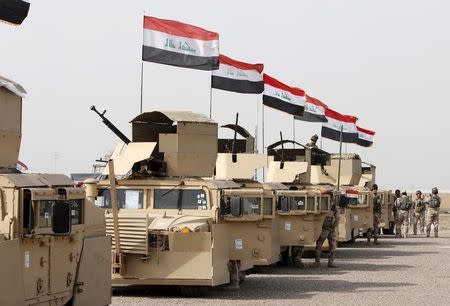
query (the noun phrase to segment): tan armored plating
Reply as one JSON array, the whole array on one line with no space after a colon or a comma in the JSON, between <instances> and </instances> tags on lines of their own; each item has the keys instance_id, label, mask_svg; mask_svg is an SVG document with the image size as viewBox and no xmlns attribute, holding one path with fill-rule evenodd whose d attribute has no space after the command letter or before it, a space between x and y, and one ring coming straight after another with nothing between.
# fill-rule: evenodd
<instances>
[{"instance_id":1,"label":"tan armored plating","mask_svg":"<svg viewBox=\"0 0 450 306\"><path fill-rule=\"evenodd\" d=\"M111 303L110 276L110 238L105 236L105 224L102 211L91 202L86 200L84 189L73 187L73 182L66 176L54 174L20 174L16 169L21 139L21 123L22 97L25 93L22 87L16 83L0 77L0 255L0 305L64 305L70 301L74 305L106 305Z\"/></svg>"}]
</instances>

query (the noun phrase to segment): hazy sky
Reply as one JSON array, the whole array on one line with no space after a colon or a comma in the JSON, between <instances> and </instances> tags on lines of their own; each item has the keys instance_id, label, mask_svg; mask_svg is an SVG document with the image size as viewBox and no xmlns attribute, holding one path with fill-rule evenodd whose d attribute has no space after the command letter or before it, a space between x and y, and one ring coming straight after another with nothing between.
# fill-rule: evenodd
<instances>
[{"instance_id":1,"label":"hazy sky","mask_svg":"<svg viewBox=\"0 0 450 306\"><path fill-rule=\"evenodd\" d=\"M128 122L138 114L140 97L140 78L143 13L157 17L178 20L220 32L220 52L241 61L265 63L265 72L288 84L300 87L338 111L359 117L359 125L376 131L375 145L369 149L350 144L347 151L359 153L363 160L377 164L377 180L381 186L409 188L438 186L442 189L450 189L448 121L450 94L449 87L450 55L450 2L429 0L327 1L147 1L92 1L28 0L32 3L29 16L20 28L0 24L0 74L21 83L30 94L24 101L23 136L21 159L32 171L69 173L90 171L94 160L112 149L117 139L88 108L94 104L100 109L108 109L107 117L131 138L131 126ZM210 72L144 63L144 110L187 110L209 114ZM236 111L240 112L240 122L250 131L255 131L257 103L261 101L261 96L236 94L213 90L214 117L220 124L232 122ZM266 108L265 117L266 145L278 140L279 130L283 131L285 138L292 137L292 120L289 115ZM317 123L296 122L296 140L305 144L313 133L320 133L321 125ZM325 139L322 146L329 151L338 151L338 143Z\"/></svg>"}]
</instances>

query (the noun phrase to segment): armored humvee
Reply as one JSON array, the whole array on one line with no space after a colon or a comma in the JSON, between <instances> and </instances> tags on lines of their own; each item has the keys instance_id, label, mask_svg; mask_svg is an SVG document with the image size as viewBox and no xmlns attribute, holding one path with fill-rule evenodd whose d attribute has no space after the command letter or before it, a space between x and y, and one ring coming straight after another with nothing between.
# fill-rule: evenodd
<instances>
[{"instance_id":1,"label":"armored humvee","mask_svg":"<svg viewBox=\"0 0 450 306\"><path fill-rule=\"evenodd\" d=\"M282 255L284 263L292 261L296 266L302 266L301 255L304 249L312 249L321 232L323 222L326 215L330 210L332 194L334 189L333 180L329 178L327 170L330 166L329 154L315 147L308 147L291 140L281 140L267 147L269 159L267 181L283 183L289 190L278 190L276 210L279 219L280 229L280 243L282 247ZM285 145L295 144L296 148L285 148Z\"/></svg>"},{"instance_id":2,"label":"armored humvee","mask_svg":"<svg viewBox=\"0 0 450 306\"><path fill-rule=\"evenodd\" d=\"M205 179L201 177L213 177L217 155L217 123L204 116L190 112L161 112L156 111L141 114L132 120L132 142L108 121L108 126L124 141L117 146L100 181L86 181L88 198L95 200L98 206L104 209L108 232L113 238L112 286L127 285L175 285L180 287L182 293L188 295L197 295L205 288L226 284L230 281L229 263L228 234L227 225L220 222L220 198L223 189L232 190L239 187L237 183ZM104 113L98 113L105 120Z\"/></svg>"},{"instance_id":3,"label":"armored humvee","mask_svg":"<svg viewBox=\"0 0 450 306\"><path fill-rule=\"evenodd\" d=\"M392 191L384 190L379 189L378 192L381 197L382 203L382 215L381 219L380 226L383 230L383 234L393 234L395 226L395 221L393 212L394 198ZM375 165L367 163L362 162L362 172L360 181L358 185L360 187L369 187L376 183L376 169Z\"/></svg>"},{"instance_id":4,"label":"armored humvee","mask_svg":"<svg viewBox=\"0 0 450 306\"><path fill-rule=\"evenodd\" d=\"M254 267L272 265L280 260L279 228L278 219L275 213L276 197L277 190L288 188L281 184L257 182L254 171L266 165L267 159L266 155L254 153L254 139L252 135L237 123L233 125L229 124L222 127L234 130L235 135L233 139L218 139L218 152L214 180L224 181L237 184L239 188L221 190L221 222L227 224L228 234L228 242L230 253L230 265L233 269L232 273L240 271L241 282L244 275L252 272ZM236 139L237 133L244 139Z\"/></svg>"},{"instance_id":5,"label":"armored humvee","mask_svg":"<svg viewBox=\"0 0 450 306\"><path fill-rule=\"evenodd\" d=\"M102 211L91 202L86 200L84 188L74 188L74 183L67 176L54 174L21 174L16 168L19 154L21 139L22 96L26 93L20 85L0 76L0 259L0 305L106 305L111 303L110 269L110 238L105 236L105 223Z\"/></svg>"}]
</instances>

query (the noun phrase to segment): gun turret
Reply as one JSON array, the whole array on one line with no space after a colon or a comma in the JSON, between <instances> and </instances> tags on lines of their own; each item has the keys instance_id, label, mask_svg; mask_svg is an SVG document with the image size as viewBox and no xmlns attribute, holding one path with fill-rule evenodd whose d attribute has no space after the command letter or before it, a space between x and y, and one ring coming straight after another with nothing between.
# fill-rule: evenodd
<instances>
[{"instance_id":1,"label":"gun turret","mask_svg":"<svg viewBox=\"0 0 450 306\"><path fill-rule=\"evenodd\" d=\"M93 104L90 109L99 115L105 125L115 134L126 144L128 145L131 141L113 124L103 115L106 113L106 110L105 110L101 113L97 110L95 106Z\"/></svg>"}]
</instances>

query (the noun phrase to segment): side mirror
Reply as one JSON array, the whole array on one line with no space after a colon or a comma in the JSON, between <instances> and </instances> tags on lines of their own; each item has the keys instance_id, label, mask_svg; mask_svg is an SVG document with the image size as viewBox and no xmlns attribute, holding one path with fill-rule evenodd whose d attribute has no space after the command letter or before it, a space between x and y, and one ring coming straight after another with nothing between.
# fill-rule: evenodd
<instances>
[{"instance_id":1,"label":"side mirror","mask_svg":"<svg viewBox=\"0 0 450 306\"><path fill-rule=\"evenodd\" d=\"M242 215L241 198L237 196L233 196L230 198L230 202L231 214L233 216L238 217Z\"/></svg>"},{"instance_id":2,"label":"side mirror","mask_svg":"<svg viewBox=\"0 0 450 306\"><path fill-rule=\"evenodd\" d=\"M69 201L55 201L52 205L52 230L55 235L61 235L59 236L68 235L71 233L71 205Z\"/></svg>"},{"instance_id":3,"label":"side mirror","mask_svg":"<svg viewBox=\"0 0 450 306\"><path fill-rule=\"evenodd\" d=\"M285 212L289 211L290 208L289 205L288 197L284 196L280 196L278 200L278 206L280 210Z\"/></svg>"}]
</instances>

